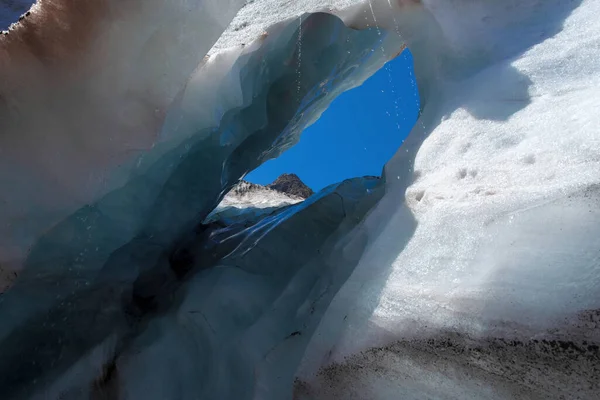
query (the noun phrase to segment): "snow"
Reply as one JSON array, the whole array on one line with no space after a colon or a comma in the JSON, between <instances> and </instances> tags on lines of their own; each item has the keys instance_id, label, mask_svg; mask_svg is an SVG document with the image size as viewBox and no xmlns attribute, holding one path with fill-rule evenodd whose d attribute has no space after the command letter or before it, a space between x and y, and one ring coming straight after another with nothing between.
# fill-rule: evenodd
<instances>
[{"instance_id":1,"label":"snow","mask_svg":"<svg viewBox=\"0 0 600 400\"><path fill-rule=\"evenodd\" d=\"M339 371L315 379L325 398L389 398L388 389L409 391L408 398L493 398L574 395L593 399L598 376L584 363L574 365L580 377L570 380L560 373L560 362L533 351L533 363L521 368L531 381L500 371L501 383L475 368L473 360L455 353L454 358L440 357L446 365L433 376L425 353L444 354L440 348L427 348L423 341L443 335L466 335L480 345L493 338L521 339L565 337L578 343L600 339L594 324L581 327L580 318L600 306L599 222L600 142L598 123L600 64L595 56L600 46L600 25L595 17L600 10L599 2L539 1L478 1L423 1L445 34L435 45L440 68L437 76L420 76L419 86L435 79L435 91L425 94L423 115L406 142L386 168L388 180L386 195L365 224L373 239L357 270L333 303L306 356L302 376L309 380L315 363L341 362ZM369 353L346 362L344 357L362 350L398 342L396 351L385 348L369 358ZM356 363L362 365L364 373L347 373ZM491 354L508 356L510 348L504 347ZM462 387L447 386L459 378ZM466 375L451 375L452 368ZM454 52L455 58L439 60Z\"/></svg>"},{"instance_id":2,"label":"snow","mask_svg":"<svg viewBox=\"0 0 600 400\"><path fill-rule=\"evenodd\" d=\"M305 0L301 1L287 0L251 0L246 3L233 20L228 28L214 45L209 54L214 54L225 49L253 42L257 38L268 28L275 24L301 15L305 13L310 13L323 11L328 12L345 8L349 6L360 2L360 0Z\"/></svg>"},{"instance_id":3,"label":"snow","mask_svg":"<svg viewBox=\"0 0 600 400\"><path fill-rule=\"evenodd\" d=\"M294 196L259 185L244 181L241 181L232 188L225 196L213 211L207 216L206 221L241 219L245 222L252 221L255 219L273 212L283 207L298 203L305 200L298 196Z\"/></svg>"},{"instance_id":4,"label":"snow","mask_svg":"<svg viewBox=\"0 0 600 400\"><path fill-rule=\"evenodd\" d=\"M304 200L302 197L291 195L248 182L242 181L233 188L223 199L216 209L228 207L243 208L251 206L261 208L274 207L278 207L286 205L295 204Z\"/></svg>"}]
</instances>

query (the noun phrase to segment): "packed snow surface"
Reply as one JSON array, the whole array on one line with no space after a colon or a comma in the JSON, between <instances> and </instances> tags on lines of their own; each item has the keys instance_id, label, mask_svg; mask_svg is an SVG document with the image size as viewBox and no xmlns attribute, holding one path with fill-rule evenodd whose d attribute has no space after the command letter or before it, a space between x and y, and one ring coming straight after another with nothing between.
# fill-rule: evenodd
<instances>
[{"instance_id":1,"label":"packed snow surface","mask_svg":"<svg viewBox=\"0 0 600 400\"><path fill-rule=\"evenodd\" d=\"M210 52L211 54L219 51L225 49L243 44L248 44L252 42L271 26L282 21L298 16L304 13L323 11L328 12L333 12L361 2L361 0L305 0L301 1L287 0L249 0L240 10L228 28L214 45Z\"/></svg>"},{"instance_id":2,"label":"packed snow surface","mask_svg":"<svg viewBox=\"0 0 600 400\"><path fill-rule=\"evenodd\" d=\"M424 1L420 14L433 16L432 25L417 29L441 29L436 43L430 42L429 62L438 64L435 78L421 75L420 88L435 79L435 89L425 94L423 114L408 139L386 167L386 195L363 226L374 238L354 275L335 299L305 358L305 370L310 377L311 363L338 363L316 376L316 388L297 390L320 393L316 398L360 398L387 399L399 391L406 398L547 398L552 397L595 398L600 393L598 362L600 283L600 136L599 127L600 42L599 1L436 1ZM580 347L591 364L557 351L547 350L541 340L565 340ZM363 350L362 355L345 361L344 357ZM419 52L425 49L411 47L419 64ZM502 364L512 359L512 371Z\"/></svg>"}]
</instances>

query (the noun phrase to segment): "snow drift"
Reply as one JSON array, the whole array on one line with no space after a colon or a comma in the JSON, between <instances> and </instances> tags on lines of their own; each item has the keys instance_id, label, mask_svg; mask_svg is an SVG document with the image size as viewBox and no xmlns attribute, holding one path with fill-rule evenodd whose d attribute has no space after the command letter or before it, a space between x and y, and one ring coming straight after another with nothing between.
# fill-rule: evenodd
<instances>
[{"instance_id":1,"label":"snow drift","mask_svg":"<svg viewBox=\"0 0 600 400\"><path fill-rule=\"evenodd\" d=\"M313 398L561 398L595 398L598 393L598 282L600 278L598 258L598 150L597 113L592 111L597 103L598 66L591 55L598 50L599 26L592 17L598 10L597 2L532 1L424 2L419 27L442 35L409 47L414 54L416 67L428 60L434 75L418 75L424 106L422 116L406 142L386 167L386 195L363 225L373 239L355 273L332 304L307 353L301 375L313 384L298 383L298 396ZM330 365L315 376L315 365ZM423 24L430 17L434 27Z\"/></svg>"},{"instance_id":2,"label":"snow drift","mask_svg":"<svg viewBox=\"0 0 600 400\"><path fill-rule=\"evenodd\" d=\"M597 398L600 364L598 325L600 140L596 130L598 98L598 2L555 0L453 0L332 2L326 13L308 14L272 25L254 42L234 33L247 16L277 8L278 2L252 2L245 7L207 59L200 61L242 2L189 2L206 7L189 13L188 2L164 3L157 0L107 16L97 30L100 46L86 47L58 38L46 53L27 34L48 15L45 2L1 41L3 80L0 88L4 186L7 207L2 210L3 265L23 266L15 285L0 299L0 385L7 398L83 398L103 395L112 398L316 399L463 398ZM412 50L423 112L410 136L386 167L382 179L358 178L329 187L307 200L246 221L205 218L244 174L293 145L304 127L314 122L336 96L360 83L407 46ZM59 87L64 90L52 107L44 100ZM309 0L290 11L317 11ZM105 48L116 65L103 71ZM50 184L58 176L66 183L61 191ZM41 130L54 134L40 143ZM66 54L86 62L69 63ZM185 17L191 25L171 23ZM127 66L134 53L137 68ZM33 182L40 196L31 196ZM274 12L279 18L291 9Z\"/></svg>"}]
</instances>

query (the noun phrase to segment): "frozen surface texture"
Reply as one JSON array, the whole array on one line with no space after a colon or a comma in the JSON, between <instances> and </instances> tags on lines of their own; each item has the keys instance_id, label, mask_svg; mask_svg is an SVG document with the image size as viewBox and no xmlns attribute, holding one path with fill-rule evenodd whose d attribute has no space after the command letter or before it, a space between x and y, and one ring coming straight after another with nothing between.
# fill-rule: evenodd
<instances>
[{"instance_id":1,"label":"frozen surface texture","mask_svg":"<svg viewBox=\"0 0 600 400\"><path fill-rule=\"evenodd\" d=\"M207 52L225 29L244 2L240 0L157 0L123 2L119 0L80 1L76 0L41 0L6 34L0 35L0 145L2 152L0 160L1 207L0 212L0 268L18 270L37 239L64 218L126 183L137 160L155 146L167 111Z\"/></svg>"},{"instance_id":2,"label":"frozen surface texture","mask_svg":"<svg viewBox=\"0 0 600 400\"><path fill-rule=\"evenodd\" d=\"M228 48L250 43L258 37L268 28L276 23L296 17L305 13L320 12L330 12L347 8L347 7L361 2L361 0L304 0L300 1L288 0L249 0L235 17L231 24L211 49L210 53L215 53Z\"/></svg>"},{"instance_id":3,"label":"frozen surface texture","mask_svg":"<svg viewBox=\"0 0 600 400\"><path fill-rule=\"evenodd\" d=\"M495 399L598 398L600 375L600 264L600 189L599 90L600 2L592 0L410 0L354 2L280 1L203 1L89 2L71 18L68 7L49 10L59 2L47 0L0 40L0 140L3 207L0 211L1 268L22 268L17 280L0 300L0 388L4 398L259 399ZM259 213L207 217L247 172L293 145L335 97L363 81L407 46L412 50L423 113L407 140L386 167L382 178L356 178L327 188L303 202ZM207 58L207 53L240 7L240 13ZM335 14L297 15L326 7Z\"/></svg>"},{"instance_id":4,"label":"frozen surface texture","mask_svg":"<svg viewBox=\"0 0 600 400\"><path fill-rule=\"evenodd\" d=\"M600 369L598 310L600 306L599 222L600 144L598 118L600 66L594 55L600 47L599 3L595 1L428 1L415 9L414 20L422 22L410 32L423 29L436 35L408 47L413 51L424 106L422 115L407 141L386 168L386 195L364 224L373 239L355 273L332 304L307 353L300 375L313 384L298 380L297 398L387 399L392 398L597 398ZM418 72L419 63L432 65L429 73ZM314 377L315 365L329 365Z\"/></svg>"},{"instance_id":5,"label":"frozen surface texture","mask_svg":"<svg viewBox=\"0 0 600 400\"><path fill-rule=\"evenodd\" d=\"M351 272L362 252L361 242L346 250L343 236L355 227L383 194L381 179L360 178L334 185L298 205L239 220L206 218L244 174L293 145L306 125L312 123L338 94L361 83L389 59L385 53L372 51L373 47L402 45L398 37L384 35L376 29L358 30L348 29L339 18L326 14L311 14L273 26L252 45L235 48L203 60L169 103L150 147L116 164L89 164L90 169L112 175L102 190L87 194L73 188L84 197L68 198L72 205L84 205L69 214L59 198L17 199L25 188L44 179L15 186L15 192L4 194L15 206L34 207L41 202L40 214L54 211L58 222L23 214L38 226L19 225L24 236L8 235L21 247L33 239L14 284L0 299L0 387L5 398L147 398L194 398L237 399L269 396L280 399L291 392L294 373L308 341L329 301ZM17 125L40 122L35 118L48 112L42 108L32 108L30 122L11 109L3 109L9 140ZM84 177L86 172L66 150L62 158L52 153L45 155ZM1 42L9 49L25 26L19 25ZM47 114L68 127L72 121L66 115ZM6 146L7 153L15 158L21 148ZM91 112L103 111L103 104L87 105ZM35 137L39 132L30 125L24 132ZM114 132L116 140L126 140L126 132ZM16 182L23 177L17 167L13 177ZM10 103L19 110L30 103ZM8 221L16 216L2 209ZM6 90L3 98L14 101Z\"/></svg>"}]
</instances>

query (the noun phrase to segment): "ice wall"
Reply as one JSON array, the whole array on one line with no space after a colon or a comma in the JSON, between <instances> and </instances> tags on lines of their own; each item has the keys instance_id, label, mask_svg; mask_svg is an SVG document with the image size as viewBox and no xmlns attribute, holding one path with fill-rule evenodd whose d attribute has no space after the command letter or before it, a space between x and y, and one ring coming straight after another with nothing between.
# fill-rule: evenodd
<instances>
[{"instance_id":1,"label":"ice wall","mask_svg":"<svg viewBox=\"0 0 600 400\"><path fill-rule=\"evenodd\" d=\"M127 182L130 170L136 159L154 146L167 111L205 55L243 4L243 0L157 0L124 2L119 0L80 1L72 0L44 0L38 2L0 38L0 142L0 181L3 205L0 209L0 261L4 269L19 269L34 242L62 219Z\"/></svg>"},{"instance_id":2,"label":"ice wall","mask_svg":"<svg viewBox=\"0 0 600 400\"><path fill-rule=\"evenodd\" d=\"M600 9L595 1L430 1L423 1L412 26L404 26L413 33L425 28L432 37L410 45L417 65L430 64L430 72L418 77L424 106L422 115L408 139L386 167L386 194L366 221L365 228L372 240L354 275L333 302L306 354L295 391L297 398L387 399L392 398L597 398L600 359L598 322L600 266L598 260L598 185L600 178L597 104L598 64L592 54L597 54L600 26L594 16Z\"/></svg>"},{"instance_id":3,"label":"ice wall","mask_svg":"<svg viewBox=\"0 0 600 400\"><path fill-rule=\"evenodd\" d=\"M0 299L0 370L0 385L6 398L81 398L99 396L141 398L196 398L200 392L204 398L282 397L289 392L298 360L326 305L344 281L361 254L362 246L340 250L339 240L359 222L382 194L380 179L358 179L330 187L312 199L261 220L257 224L202 223L226 193L245 173L294 144L306 124L312 123L338 94L360 83L389 59L386 53L371 50L383 47L399 48L403 42L376 29L349 30L338 17L317 13L277 24L255 43L215 55L200 65L169 108L153 148L113 169L108 193L60 221L35 241L15 283ZM164 359L165 351L187 366L178 377L172 375L176 369ZM240 289L239 306L231 305L231 286ZM343 263L328 263L331 257L344 258ZM169 379L155 379L170 370ZM199 320L189 321L190 314L198 314ZM174 337L182 340L179 348L172 341ZM192 329L199 321L208 325ZM285 257L299 251L292 261ZM50 201L45 210L58 206ZM11 115L16 125L22 120ZM242 340L255 346L239 345ZM274 383L276 373L281 384Z\"/></svg>"},{"instance_id":4,"label":"ice wall","mask_svg":"<svg viewBox=\"0 0 600 400\"><path fill-rule=\"evenodd\" d=\"M383 193L379 178L349 180L330 187L302 203L290 207L237 234L227 237L217 246L234 251L212 268L192 278L185 289L185 296L175 313L151 322L152 329L145 330L128 349L119 368L124 381L122 388L124 394L133 398L159 399L172 397L218 399L285 398L290 396L296 368L303 354L305 347L331 298L346 279L362 253L360 242L351 247L346 246L344 236L362 221L364 215L381 197ZM148 381L149 376L168 376L169 379Z\"/></svg>"}]
</instances>

